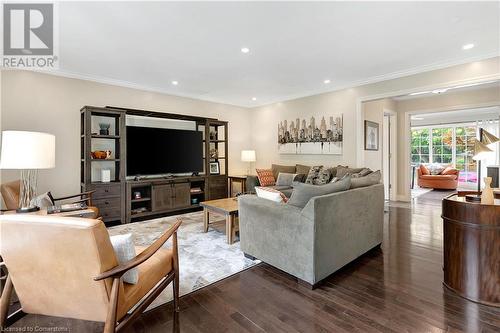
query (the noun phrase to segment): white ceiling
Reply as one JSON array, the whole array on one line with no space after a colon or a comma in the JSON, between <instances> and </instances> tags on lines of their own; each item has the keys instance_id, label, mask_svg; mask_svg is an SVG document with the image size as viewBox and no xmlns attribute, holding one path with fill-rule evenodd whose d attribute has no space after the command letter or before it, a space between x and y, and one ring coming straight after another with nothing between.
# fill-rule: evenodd
<instances>
[{"instance_id":1,"label":"white ceiling","mask_svg":"<svg viewBox=\"0 0 500 333\"><path fill-rule=\"evenodd\" d=\"M328 91L367 82L372 82L477 59L499 55L500 26L498 2L212 2L61 2L59 6L60 24L60 74L241 106L255 106ZM475 43L474 49L464 51L461 46L467 43ZM244 46L251 49L247 55L239 51ZM180 82L176 87L170 83L174 80ZM332 82L327 85L322 82L329 78Z\"/></svg>"},{"instance_id":2,"label":"white ceiling","mask_svg":"<svg viewBox=\"0 0 500 333\"><path fill-rule=\"evenodd\" d=\"M494 120L498 120L500 116L500 106L492 106L494 107L489 107L458 110L454 111L438 112L418 114L412 115L411 120L411 126L441 125L465 122L485 121Z\"/></svg>"}]
</instances>

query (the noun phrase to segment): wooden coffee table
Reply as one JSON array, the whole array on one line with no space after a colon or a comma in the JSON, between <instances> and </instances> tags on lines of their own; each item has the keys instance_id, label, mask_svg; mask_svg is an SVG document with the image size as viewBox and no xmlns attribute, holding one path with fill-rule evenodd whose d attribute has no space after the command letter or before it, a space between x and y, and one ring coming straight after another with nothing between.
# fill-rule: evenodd
<instances>
[{"instance_id":1,"label":"wooden coffee table","mask_svg":"<svg viewBox=\"0 0 500 333\"><path fill-rule=\"evenodd\" d=\"M219 213L224 215L226 220L226 231L227 243L230 244L234 243L235 234L238 229L238 224L237 226L236 220L238 213L238 203L236 198L227 198L223 199L220 199L201 202L200 204L204 209L204 232L208 232L210 213L211 212Z\"/></svg>"}]
</instances>

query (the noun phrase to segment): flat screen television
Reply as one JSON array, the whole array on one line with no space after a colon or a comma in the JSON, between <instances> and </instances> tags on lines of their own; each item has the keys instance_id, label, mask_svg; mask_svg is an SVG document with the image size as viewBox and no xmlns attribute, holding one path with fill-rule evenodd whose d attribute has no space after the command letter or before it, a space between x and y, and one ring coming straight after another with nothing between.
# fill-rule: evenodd
<instances>
[{"instance_id":1,"label":"flat screen television","mask_svg":"<svg viewBox=\"0 0 500 333\"><path fill-rule=\"evenodd\" d=\"M131 126L127 126L127 176L186 173L199 172L203 172L203 144L202 133L198 131Z\"/></svg>"}]
</instances>

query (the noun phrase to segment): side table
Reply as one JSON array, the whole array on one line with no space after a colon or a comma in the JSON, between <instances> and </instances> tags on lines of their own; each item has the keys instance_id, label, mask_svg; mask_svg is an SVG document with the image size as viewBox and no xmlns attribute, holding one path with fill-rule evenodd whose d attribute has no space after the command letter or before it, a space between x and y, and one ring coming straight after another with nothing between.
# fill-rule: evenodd
<instances>
[{"instance_id":1,"label":"side table","mask_svg":"<svg viewBox=\"0 0 500 333\"><path fill-rule=\"evenodd\" d=\"M234 176L229 175L228 177L229 187L229 196L233 196L233 183L240 183L241 187L241 192L244 193L246 192L246 182L247 176L245 175L232 175Z\"/></svg>"}]
</instances>

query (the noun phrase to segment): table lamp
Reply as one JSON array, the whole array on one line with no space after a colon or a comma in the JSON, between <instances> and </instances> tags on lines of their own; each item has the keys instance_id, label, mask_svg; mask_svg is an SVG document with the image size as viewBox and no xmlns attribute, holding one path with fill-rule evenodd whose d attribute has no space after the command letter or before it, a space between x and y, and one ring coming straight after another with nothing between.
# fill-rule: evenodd
<instances>
[{"instance_id":1,"label":"table lamp","mask_svg":"<svg viewBox=\"0 0 500 333\"><path fill-rule=\"evenodd\" d=\"M247 175L250 175L251 165L251 163L256 161L256 155L255 150L242 150L241 153L241 161L246 162L248 162Z\"/></svg>"},{"instance_id":2,"label":"table lamp","mask_svg":"<svg viewBox=\"0 0 500 333\"><path fill-rule=\"evenodd\" d=\"M474 154L472 158L478 162L478 183L477 194L471 195L466 195L466 200L468 201L481 202L481 197L480 193L481 191L481 162L488 154L493 153L493 150L488 147L500 141L500 139L494 135L488 132L481 127L479 130L479 140L475 138L474 147Z\"/></svg>"},{"instance_id":3,"label":"table lamp","mask_svg":"<svg viewBox=\"0 0 500 333\"><path fill-rule=\"evenodd\" d=\"M20 193L20 199L18 212L22 213L35 211L40 208L30 206L30 201L36 194L38 169L47 169L55 167L55 136L51 134L37 132L19 131L9 131L2 131L2 142L0 160L0 169L14 169L21 170Z\"/></svg>"}]
</instances>

